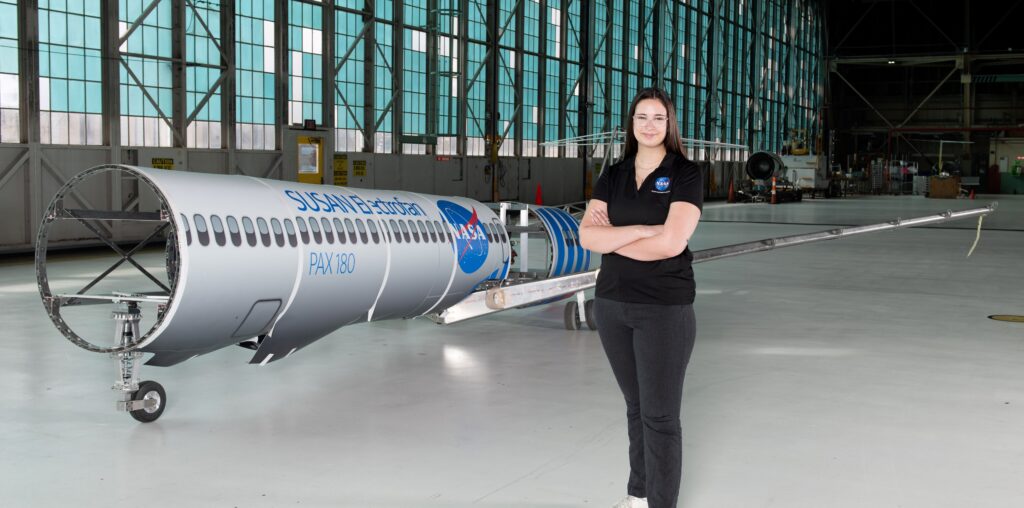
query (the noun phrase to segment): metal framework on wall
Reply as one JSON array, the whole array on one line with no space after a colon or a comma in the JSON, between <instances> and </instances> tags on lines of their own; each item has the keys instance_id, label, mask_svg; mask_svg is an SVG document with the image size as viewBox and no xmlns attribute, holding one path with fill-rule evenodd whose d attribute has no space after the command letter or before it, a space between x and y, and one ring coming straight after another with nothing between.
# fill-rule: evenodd
<instances>
[{"instance_id":1,"label":"metal framework on wall","mask_svg":"<svg viewBox=\"0 0 1024 508\"><path fill-rule=\"evenodd\" d=\"M339 130L339 150L405 154L404 145L417 145L413 153L488 155L491 148L506 156L588 156L582 149L539 150L536 143L606 131L621 125L633 93L642 86L661 86L677 100L685 135L773 149L789 126L815 127L819 84L801 85L800 65L816 69L821 30L816 4L808 0L693 0L272 0L273 12L221 0L148 0L100 3L94 12L70 13L42 8L52 14L75 16L98 28L95 55L87 55L85 84L102 89L94 117L80 140L68 140L54 121L91 114L66 105L40 126L40 107L57 88L40 90L38 55L56 54L58 41L42 39L47 51L40 52L39 0L18 2L20 62L19 142L108 145L114 158L124 145L234 150L279 148L280 126L308 119ZM439 146L439 138L455 139L448 148ZM266 126L253 132L238 125Z\"/></svg>"},{"instance_id":2,"label":"metal framework on wall","mask_svg":"<svg viewBox=\"0 0 1024 508\"><path fill-rule=\"evenodd\" d=\"M30 244L34 210L40 210L47 188L67 177L54 159L61 147L76 147L109 163L137 163L140 150L168 152L185 161L201 152L222 155L228 172L270 176L280 173L283 128L308 119L334 131L336 151L381 154L430 154L463 158L484 157L500 166L502 158L604 158L599 147L553 142L622 128L631 98L641 86L662 86L675 100L683 136L776 150L790 127L816 128L821 83L808 83L817 64L822 32L818 2L810 0L267 0L258 3L217 0L125 0L117 2L52 2L48 0L0 0L0 15L18 19L0 32L0 149L6 162L0 168L0 191L24 196L25 222L24 244ZM742 161L747 150L729 148L715 153L691 146L691 158ZM111 196L131 195L121 182L111 182ZM115 208L130 208L138 196L109 204Z\"/></svg>"}]
</instances>

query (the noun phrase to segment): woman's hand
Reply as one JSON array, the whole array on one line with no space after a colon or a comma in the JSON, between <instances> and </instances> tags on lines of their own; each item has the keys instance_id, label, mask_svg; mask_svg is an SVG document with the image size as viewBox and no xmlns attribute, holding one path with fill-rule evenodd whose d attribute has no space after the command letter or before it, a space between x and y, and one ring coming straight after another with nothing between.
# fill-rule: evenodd
<instances>
[{"instance_id":1,"label":"woman's hand","mask_svg":"<svg viewBox=\"0 0 1024 508\"><path fill-rule=\"evenodd\" d=\"M603 254L612 252L628 244L657 235L661 231L659 227L645 226L631 226L615 227L611 222L608 215L607 203L598 199L591 199L580 223L579 235L580 245L589 250Z\"/></svg>"}]
</instances>

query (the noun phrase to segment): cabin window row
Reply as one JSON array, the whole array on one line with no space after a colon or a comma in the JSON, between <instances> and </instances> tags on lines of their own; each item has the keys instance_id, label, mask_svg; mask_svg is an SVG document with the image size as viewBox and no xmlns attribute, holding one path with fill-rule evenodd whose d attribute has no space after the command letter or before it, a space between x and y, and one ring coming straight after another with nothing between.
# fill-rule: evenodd
<instances>
[{"instance_id":1,"label":"cabin window row","mask_svg":"<svg viewBox=\"0 0 1024 508\"><path fill-rule=\"evenodd\" d=\"M339 219L295 217L294 222L290 219L271 219L242 217L240 221L233 216L210 215L208 219L200 214L193 215L191 223L185 215L180 215L188 246L193 244L193 224L197 242L204 247L213 243L219 246L231 245L240 246L245 243L253 247L260 243L267 248L275 243L279 247L313 243L318 244L379 244L384 234L394 243L453 243L452 230L439 221L382 219L380 228L375 221L349 218ZM502 228L496 224L482 223L489 243L508 243Z\"/></svg>"}]
</instances>

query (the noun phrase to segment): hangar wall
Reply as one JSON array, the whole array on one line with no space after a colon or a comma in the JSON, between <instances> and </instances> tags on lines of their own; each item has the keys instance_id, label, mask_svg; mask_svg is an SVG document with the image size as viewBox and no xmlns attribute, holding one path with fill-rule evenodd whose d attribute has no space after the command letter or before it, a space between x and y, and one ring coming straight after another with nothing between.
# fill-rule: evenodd
<instances>
[{"instance_id":1,"label":"hangar wall","mask_svg":"<svg viewBox=\"0 0 1024 508\"><path fill-rule=\"evenodd\" d=\"M36 234L45 208L62 184L82 170L111 162L114 158L109 147L52 146L40 145L33 147L0 145L0 210L3 226L0 230L0 253L29 251L33 249ZM360 153L348 153L348 186L360 188L394 189L432 194L465 196L484 201L490 200L492 187L491 178L486 170L487 160L482 157L448 157L445 161L431 155ZM501 199L534 203L537 186L541 186L544 202L550 205L583 200L584 159L525 158L520 159L502 159L497 182ZM172 148L140 147L121 150L119 161L126 164L151 165L154 158L174 159L176 170L241 174L258 177L281 178L281 155L276 152L235 152L235 171L229 171L229 153L221 150L184 150ZM111 180L108 186L91 189L77 197L93 207L114 210L130 208L135 197L129 183ZM49 239L52 246L94 244L95 240L57 237ZM366 160L366 176L354 176L351 161ZM126 235L121 239L130 240L138 235Z\"/></svg>"}]
</instances>

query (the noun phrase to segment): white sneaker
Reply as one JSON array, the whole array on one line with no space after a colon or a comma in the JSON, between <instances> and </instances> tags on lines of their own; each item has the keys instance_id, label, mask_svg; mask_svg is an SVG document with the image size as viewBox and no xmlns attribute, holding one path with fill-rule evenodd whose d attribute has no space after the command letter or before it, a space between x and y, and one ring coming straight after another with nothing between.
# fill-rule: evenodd
<instances>
[{"instance_id":1,"label":"white sneaker","mask_svg":"<svg viewBox=\"0 0 1024 508\"><path fill-rule=\"evenodd\" d=\"M648 504L646 498L640 498L629 495L611 507L614 508L647 508Z\"/></svg>"}]
</instances>

